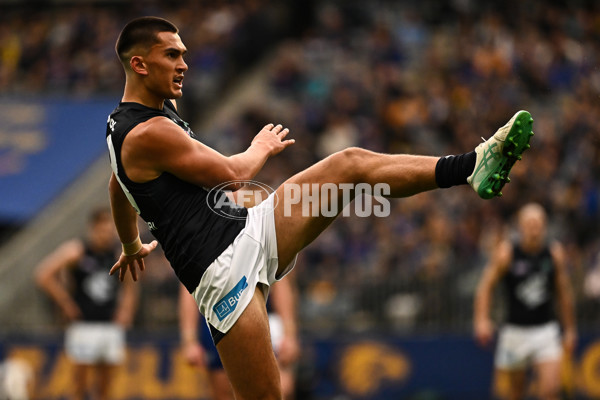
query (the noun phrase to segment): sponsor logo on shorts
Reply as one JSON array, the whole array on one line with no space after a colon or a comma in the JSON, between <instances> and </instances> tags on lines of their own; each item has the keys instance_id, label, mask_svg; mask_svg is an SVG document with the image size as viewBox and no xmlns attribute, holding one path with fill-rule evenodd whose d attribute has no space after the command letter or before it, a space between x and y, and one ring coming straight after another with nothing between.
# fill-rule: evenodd
<instances>
[{"instance_id":1,"label":"sponsor logo on shorts","mask_svg":"<svg viewBox=\"0 0 600 400\"><path fill-rule=\"evenodd\" d=\"M298 216L307 217L330 217L342 216L346 217L354 215L358 217L386 217L390 215L391 207L389 200L385 197L391 194L390 185L383 183L378 183L374 185L363 183L326 183L322 184L312 183L285 183L278 192L266 184L255 181L230 181L219 185L209 191L207 198L207 204L211 210L221 216L233 219L245 219L245 213L240 212L243 207L250 208L262 203L270 194L274 193L274 204L255 209L263 213L271 213L281 202L284 217Z\"/></svg>"},{"instance_id":2,"label":"sponsor logo on shorts","mask_svg":"<svg viewBox=\"0 0 600 400\"><path fill-rule=\"evenodd\" d=\"M220 322L233 312L236 308L243 292L248 286L247 279L244 275L241 280L236 284L234 288L230 291L220 300L213 306L213 310L216 314Z\"/></svg>"}]
</instances>

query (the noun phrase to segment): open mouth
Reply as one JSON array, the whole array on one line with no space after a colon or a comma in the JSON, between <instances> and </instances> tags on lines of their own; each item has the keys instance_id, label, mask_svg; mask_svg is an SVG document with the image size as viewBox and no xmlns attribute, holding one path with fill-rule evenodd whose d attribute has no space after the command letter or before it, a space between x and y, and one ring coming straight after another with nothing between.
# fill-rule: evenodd
<instances>
[{"instance_id":1,"label":"open mouth","mask_svg":"<svg viewBox=\"0 0 600 400\"><path fill-rule=\"evenodd\" d=\"M182 76L180 76L175 78L174 77L173 81L176 85L177 87L182 88L182 85L184 77Z\"/></svg>"}]
</instances>

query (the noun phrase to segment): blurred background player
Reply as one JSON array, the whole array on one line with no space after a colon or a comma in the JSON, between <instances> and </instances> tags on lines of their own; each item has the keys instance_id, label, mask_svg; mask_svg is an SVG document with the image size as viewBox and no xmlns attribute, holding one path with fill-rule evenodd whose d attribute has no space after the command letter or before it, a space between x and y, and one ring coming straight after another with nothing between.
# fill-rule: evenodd
<instances>
[{"instance_id":1,"label":"blurred background player","mask_svg":"<svg viewBox=\"0 0 600 400\"><path fill-rule=\"evenodd\" d=\"M65 349L67 356L73 363L73 379L74 399L85 399L91 379L95 377L96 387L89 392L95 392L97 399L108 400L110 384L115 367L123 362L125 354L125 329L132 325L137 302L137 288L129 278L122 284L114 277L109 276L108 272L120 250L119 244L109 208L101 208L92 212L89 218L89 225L86 238L68 240L43 259L37 268L35 277L38 285L49 295L59 308L69 324L65 336Z\"/></svg>"},{"instance_id":2,"label":"blurred background player","mask_svg":"<svg viewBox=\"0 0 600 400\"><path fill-rule=\"evenodd\" d=\"M187 362L192 365L206 367L213 400L234 400L234 394L228 378L221 362L206 322L199 312L196 302L184 286L180 284L179 299L179 321L183 355ZM283 396L285 400L294 400L295 384L295 367L300 348L297 327L296 302L296 293L292 274L272 286L267 306L269 311L269 322L272 345L278 362Z\"/></svg>"},{"instance_id":3,"label":"blurred background player","mask_svg":"<svg viewBox=\"0 0 600 400\"><path fill-rule=\"evenodd\" d=\"M485 270L476 292L474 312L474 327L476 340L484 347L492 342L494 329L490 316L490 312L494 288L498 282L502 282L508 310L506 321L500 330L495 357L496 373L508 383L508 399L525 399L527 368L533 367L537 375L537 394L540 399L558 399L560 394L562 353L569 354L574 350L577 335L571 287L566 269L565 254L561 243L547 241L547 219L545 209L537 203L530 203L521 208L518 214L519 237L517 241L504 240L497 248ZM563 342L561 347L560 329L555 312L556 304L563 330Z\"/></svg>"}]
</instances>

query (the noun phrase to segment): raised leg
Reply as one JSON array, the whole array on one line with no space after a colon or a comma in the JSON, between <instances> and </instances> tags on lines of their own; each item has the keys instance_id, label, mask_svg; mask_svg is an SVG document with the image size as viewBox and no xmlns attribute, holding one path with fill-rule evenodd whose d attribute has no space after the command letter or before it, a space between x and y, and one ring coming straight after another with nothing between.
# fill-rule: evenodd
<instances>
[{"instance_id":1,"label":"raised leg","mask_svg":"<svg viewBox=\"0 0 600 400\"><path fill-rule=\"evenodd\" d=\"M297 253L316 238L343 210L345 197L354 198L356 184L365 184L373 188L376 184L384 184L390 191L383 193L386 197L406 197L437 188L435 177L435 168L439 157L381 154L359 148L350 148L332 155L289 179L276 190L278 202L275 211L275 224L277 235L279 266L283 268L292 261ZM306 208L306 199L297 199L302 188L310 189L315 188L310 195L314 197L314 204L322 205L329 211L334 210L333 214L323 215L320 211L316 216ZM331 190L321 190L325 184Z\"/></svg>"}]
</instances>

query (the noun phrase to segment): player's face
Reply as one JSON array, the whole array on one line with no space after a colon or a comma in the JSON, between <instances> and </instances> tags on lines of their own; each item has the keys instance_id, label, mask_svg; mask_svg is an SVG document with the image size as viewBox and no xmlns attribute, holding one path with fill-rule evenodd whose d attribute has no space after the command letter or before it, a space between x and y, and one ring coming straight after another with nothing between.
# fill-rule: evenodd
<instances>
[{"instance_id":1,"label":"player's face","mask_svg":"<svg viewBox=\"0 0 600 400\"><path fill-rule=\"evenodd\" d=\"M521 216L519 222L521 233L524 240L531 242L541 242L544 238L545 234L546 226L545 218L543 214L536 212L530 211Z\"/></svg>"},{"instance_id":2,"label":"player's face","mask_svg":"<svg viewBox=\"0 0 600 400\"><path fill-rule=\"evenodd\" d=\"M108 249L112 248L115 242L116 238L116 232L114 224L111 219L105 218L107 219L102 219L91 226L90 239L93 243L98 249Z\"/></svg>"},{"instance_id":3,"label":"player's face","mask_svg":"<svg viewBox=\"0 0 600 400\"><path fill-rule=\"evenodd\" d=\"M147 80L149 89L162 98L174 99L182 97L182 92L184 72L187 71L188 67L183 58L187 51L178 34L169 32L160 32L157 36L160 42L155 44L144 59L148 73Z\"/></svg>"}]
</instances>

